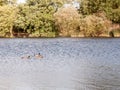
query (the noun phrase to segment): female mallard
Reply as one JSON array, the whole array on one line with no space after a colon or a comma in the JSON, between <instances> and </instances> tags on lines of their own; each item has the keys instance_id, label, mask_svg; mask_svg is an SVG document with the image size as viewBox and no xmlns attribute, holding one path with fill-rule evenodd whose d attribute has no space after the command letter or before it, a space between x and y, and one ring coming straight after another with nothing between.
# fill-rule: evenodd
<instances>
[{"instance_id":1,"label":"female mallard","mask_svg":"<svg viewBox=\"0 0 120 90\"><path fill-rule=\"evenodd\" d=\"M22 59L28 59L32 58L28 55L29 56L24 56L20 58Z\"/></svg>"}]
</instances>

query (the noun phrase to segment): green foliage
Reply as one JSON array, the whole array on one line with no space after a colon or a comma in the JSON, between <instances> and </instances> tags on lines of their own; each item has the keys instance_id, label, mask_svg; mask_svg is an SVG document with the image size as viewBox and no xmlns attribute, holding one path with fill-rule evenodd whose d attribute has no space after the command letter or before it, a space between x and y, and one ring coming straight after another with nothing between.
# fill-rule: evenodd
<instances>
[{"instance_id":1,"label":"green foliage","mask_svg":"<svg viewBox=\"0 0 120 90\"><path fill-rule=\"evenodd\" d=\"M109 19L114 22L115 22L119 23L120 21L119 17L120 19L120 13L119 15L120 11L120 0L83 0L81 4L80 12L85 15L88 15L99 12L100 11L104 11L106 14L108 18Z\"/></svg>"},{"instance_id":2,"label":"green foliage","mask_svg":"<svg viewBox=\"0 0 120 90\"><path fill-rule=\"evenodd\" d=\"M11 30L13 26L15 20L16 8L12 6L8 5L3 5L5 6L0 6L0 36L4 36L7 32L11 33L11 37L12 35L12 31Z\"/></svg>"},{"instance_id":3,"label":"green foliage","mask_svg":"<svg viewBox=\"0 0 120 90\"><path fill-rule=\"evenodd\" d=\"M45 3L47 2L44 2L44 4L39 3L42 1L38 0L38 1L36 0L36 4L33 0L30 0L28 3L28 5L21 5L19 6L19 10L17 19L15 23L15 26L24 30L24 32L27 32L33 35L37 34L36 35L38 38L38 36L40 37L42 33L44 33L55 32L54 23L53 15L54 11L54 7L51 5ZM34 2L34 4L31 3Z\"/></svg>"},{"instance_id":4,"label":"green foliage","mask_svg":"<svg viewBox=\"0 0 120 90\"><path fill-rule=\"evenodd\" d=\"M99 36L104 33L108 31L105 31L111 29L109 28L111 24L110 19L112 22L119 23L120 23L120 0L114 0L116 1L110 0L79 0L77 1L81 3L80 6L81 6L79 11L80 13L73 7L72 6L64 8L62 7L64 3L69 3L73 1L71 0L26 0L28 1L24 4L18 4L17 5L16 0L0 0L0 36L6 36L7 33L9 37L11 34L11 38L14 34L19 33L29 33L31 37L53 37L57 34L64 36L70 36L75 35L81 33L85 35L83 36L90 37L88 36L94 37Z\"/></svg>"},{"instance_id":5,"label":"green foliage","mask_svg":"<svg viewBox=\"0 0 120 90\"><path fill-rule=\"evenodd\" d=\"M6 0L0 0L0 6L2 6L6 4L7 4L8 1Z\"/></svg>"},{"instance_id":6,"label":"green foliage","mask_svg":"<svg viewBox=\"0 0 120 90\"><path fill-rule=\"evenodd\" d=\"M110 20L116 23L120 23L120 8L119 8L112 10L110 15L109 13L109 16Z\"/></svg>"}]
</instances>

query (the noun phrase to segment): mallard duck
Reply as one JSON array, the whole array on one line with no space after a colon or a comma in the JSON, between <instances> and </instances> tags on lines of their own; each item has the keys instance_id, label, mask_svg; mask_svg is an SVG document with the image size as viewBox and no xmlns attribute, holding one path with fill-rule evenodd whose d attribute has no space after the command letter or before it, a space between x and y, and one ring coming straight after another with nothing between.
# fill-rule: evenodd
<instances>
[{"instance_id":1,"label":"mallard duck","mask_svg":"<svg viewBox=\"0 0 120 90\"><path fill-rule=\"evenodd\" d=\"M20 58L22 59L30 59L32 57L28 55L29 56L24 56Z\"/></svg>"},{"instance_id":2,"label":"mallard duck","mask_svg":"<svg viewBox=\"0 0 120 90\"><path fill-rule=\"evenodd\" d=\"M34 54L35 58L43 58L43 56L39 53L35 55Z\"/></svg>"}]
</instances>

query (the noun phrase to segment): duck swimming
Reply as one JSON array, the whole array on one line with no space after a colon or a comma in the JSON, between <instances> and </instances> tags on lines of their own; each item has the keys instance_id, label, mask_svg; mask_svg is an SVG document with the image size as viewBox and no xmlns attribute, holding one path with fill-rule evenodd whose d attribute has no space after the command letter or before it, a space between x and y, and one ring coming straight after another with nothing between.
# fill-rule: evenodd
<instances>
[{"instance_id":1,"label":"duck swimming","mask_svg":"<svg viewBox=\"0 0 120 90\"><path fill-rule=\"evenodd\" d=\"M28 56L21 57L21 59L30 59L32 57L28 55Z\"/></svg>"},{"instance_id":2,"label":"duck swimming","mask_svg":"<svg viewBox=\"0 0 120 90\"><path fill-rule=\"evenodd\" d=\"M34 54L35 58L43 58L43 56L39 53L35 55Z\"/></svg>"}]
</instances>

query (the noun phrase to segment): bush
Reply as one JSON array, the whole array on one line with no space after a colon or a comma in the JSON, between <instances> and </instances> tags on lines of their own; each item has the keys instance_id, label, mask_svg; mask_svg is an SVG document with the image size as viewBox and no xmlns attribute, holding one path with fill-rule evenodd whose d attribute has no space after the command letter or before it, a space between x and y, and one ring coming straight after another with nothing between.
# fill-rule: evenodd
<instances>
[{"instance_id":1,"label":"bush","mask_svg":"<svg viewBox=\"0 0 120 90\"><path fill-rule=\"evenodd\" d=\"M98 16L94 14L93 15L89 15L84 18L80 20L80 30L85 37L96 37L101 35L102 34L103 34L108 30L111 23L112 22L108 21L105 17Z\"/></svg>"},{"instance_id":2,"label":"bush","mask_svg":"<svg viewBox=\"0 0 120 90\"><path fill-rule=\"evenodd\" d=\"M65 7L59 9L54 15L55 21L57 23L55 23L58 28L58 31L59 35L64 36L70 36L76 32L78 25L79 27L79 22L80 16L77 11L74 7L70 6L71 7L67 7L63 8Z\"/></svg>"}]
</instances>

